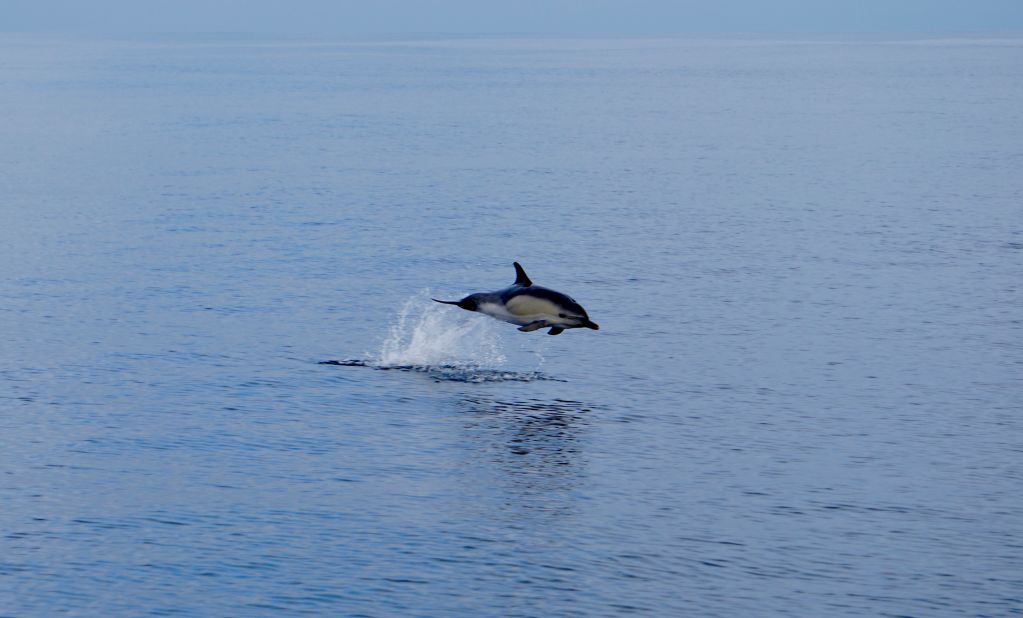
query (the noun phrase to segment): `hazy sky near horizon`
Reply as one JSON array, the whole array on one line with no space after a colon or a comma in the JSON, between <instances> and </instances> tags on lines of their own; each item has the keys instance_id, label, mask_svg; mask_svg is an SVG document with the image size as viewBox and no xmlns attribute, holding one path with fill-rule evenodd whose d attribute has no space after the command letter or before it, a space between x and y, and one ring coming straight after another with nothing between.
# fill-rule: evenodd
<instances>
[{"instance_id":1,"label":"hazy sky near horizon","mask_svg":"<svg viewBox=\"0 0 1023 618\"><path fill-rule=\"evenodd\" d=\"M61 32L105 34L229 32L279 34L348 34L357 35L428 33L589 34L778 33L914 33L1023 32L1023 0L519 0L515 2L487 0L147 0L0 0L0 32Z\"/></svg>"}]
</instances>

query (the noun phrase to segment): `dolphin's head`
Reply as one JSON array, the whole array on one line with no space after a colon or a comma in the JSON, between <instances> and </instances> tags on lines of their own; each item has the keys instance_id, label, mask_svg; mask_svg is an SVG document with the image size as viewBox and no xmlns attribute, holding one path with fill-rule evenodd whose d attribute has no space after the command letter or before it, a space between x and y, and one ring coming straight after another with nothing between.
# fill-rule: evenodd
<instances>
[{"instance_id":1,"label":"dolphin's head","mask_svg":"<svg viewBox=\"0 0 1023 618\"><path fill-rule=\"evenodd\" d=\"M595 330L599 330L599 325L591 321L586 312L579 304L573 301L565 305L559 309L558 317L564 320L568 323L570 328L589 328Z\"/></svg>"}]
</instances>

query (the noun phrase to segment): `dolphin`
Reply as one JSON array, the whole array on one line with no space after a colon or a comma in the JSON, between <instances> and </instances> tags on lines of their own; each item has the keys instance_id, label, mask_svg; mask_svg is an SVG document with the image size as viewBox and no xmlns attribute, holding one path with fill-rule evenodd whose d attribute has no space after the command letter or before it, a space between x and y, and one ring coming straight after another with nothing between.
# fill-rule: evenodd
<instances>
[{"instance_id":1,"label":"dolphin","mask_svg":"<svg viewBox=\"0 0 1023 618\"><path fill-rule=\"evenodd\" d=\"M514 262L516 277L514 284L509 287L493 292L484 292L471 294L458 301L433 300L440 303L456 305L465 310L483 313L499 320L518 325L521 332L529 332L549 327L548 335L557 335L569 328L588 328L599 331L599 326L591 321L583 307L570 297L557 291L534 285L518 262Z\"/></svg>"}]
</instances>

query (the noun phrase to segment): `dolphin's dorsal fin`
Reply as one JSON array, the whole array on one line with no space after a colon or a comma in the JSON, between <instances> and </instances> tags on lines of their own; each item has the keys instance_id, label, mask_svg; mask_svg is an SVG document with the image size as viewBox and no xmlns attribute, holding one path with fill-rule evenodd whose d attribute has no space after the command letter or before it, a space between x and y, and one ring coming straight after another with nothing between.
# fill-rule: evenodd
<instances>
[{"instance_id":1,"label":"dolphin's dorsal fin","mask_svg":"<svg viewBox=\"0 0 1023 618\"><path fill-rule=\"evenodd\" d=\"M522 267L518 262L514 262L514 266L516 271L516 276L515 285L519 285L524 287L528 287L532 285L532 282Z\"/></svg>"}]
</instances>

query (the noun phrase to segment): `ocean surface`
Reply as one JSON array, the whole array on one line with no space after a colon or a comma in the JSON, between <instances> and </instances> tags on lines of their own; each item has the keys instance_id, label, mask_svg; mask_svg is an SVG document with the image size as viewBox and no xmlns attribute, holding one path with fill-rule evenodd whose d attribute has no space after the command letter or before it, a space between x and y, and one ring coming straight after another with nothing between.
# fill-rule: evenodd
<instances>
[{"instance_id":1,"label":"ocean surface","mask_svg":"<svg viewBox=\"0 0 1023 618\"><path fill-rule=\"evenodd\" d=\"M0 50L0 616L921 616L1007 616L1023 611L1023 39L560 39L556 38L272 39L221 36L92 39L2 35ZM508 286L517 259L536 283L569 293L601 327L551 337L429 301Z\"/></svg>"}]
</instances>

